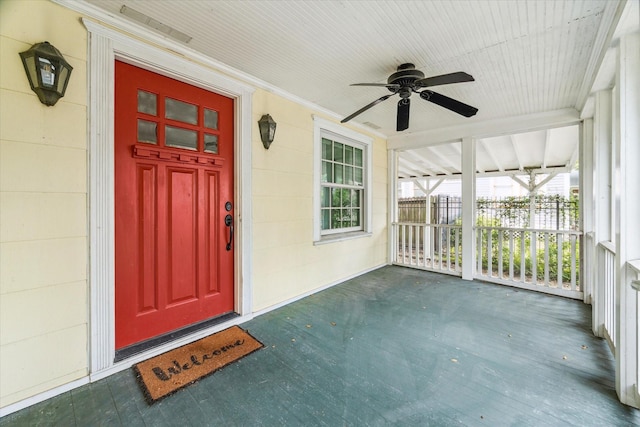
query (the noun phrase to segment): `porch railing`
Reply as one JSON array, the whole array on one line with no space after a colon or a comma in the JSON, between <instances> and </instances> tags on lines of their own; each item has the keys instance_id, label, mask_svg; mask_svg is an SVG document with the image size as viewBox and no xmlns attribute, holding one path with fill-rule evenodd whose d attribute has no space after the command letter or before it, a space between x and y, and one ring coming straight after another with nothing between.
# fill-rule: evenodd
<instances>
[{"instance_id":1,"label":"porch railing","mask_svg":"<svg viewBox=\"0 0 640 427\"><path fill-rule=\"evenodd\" d=\"M603 334L607 340L612 351L615 355L615 336L616 330L615 326L616 312L616 287L615 260L616 254L615 247L611 241L603 241L598 243L597 248L597 257L598 285L603 287L603 302L602 307L604 311L603 316L603 325L604 329Z\"/></svg>"},{"instance_id":2,"label":"porch railing","mask_svg":"<svg viewBox=\"0 0 640 427\"><path fill-rule=\"evenodd\" d=\"M402 222L392 224L394 234L397 240L397 250L393 262L397 264L432 271L461 276L461 267L462 263L461 256L462 251L461 226L446 224L431 224Z\"/></svg>"},{"instance_id":3,"label":"porch railing","mask_svg":"<svg viewBox=\"0 0 640 427\"><path fill-rule=\"evenodd\" d=\"M476 226L476 278L483 280L579 299L583 298L580 273L580 246L582 235L581 231L512 228L485 226Z\"/></svg>"}]
</instances>

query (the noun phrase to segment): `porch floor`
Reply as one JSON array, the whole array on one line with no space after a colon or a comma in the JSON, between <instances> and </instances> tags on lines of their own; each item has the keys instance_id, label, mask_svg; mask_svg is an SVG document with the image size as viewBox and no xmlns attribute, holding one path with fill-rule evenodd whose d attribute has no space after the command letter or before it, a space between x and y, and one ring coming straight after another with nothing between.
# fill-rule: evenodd
<instances>
[{"instance_id":1,"label":"porch floor","mask_svg":"<svg viewBox=\"0 0 640 427\"><path fill-rule=\"evenodd\" d=\"M124 425L128 426L221 425L265 426L300 425L420 425L617 426L640 425L640 412L619 403L614 388L614 362L605 341L592 336L590 325L590 307L578 301L395 266L387 266L258 317L242 325L265 344L265 348L151 406L145 402L131 369L79 388L0 419L0 426L19 425Z\"/></svg>"}]
</instances>

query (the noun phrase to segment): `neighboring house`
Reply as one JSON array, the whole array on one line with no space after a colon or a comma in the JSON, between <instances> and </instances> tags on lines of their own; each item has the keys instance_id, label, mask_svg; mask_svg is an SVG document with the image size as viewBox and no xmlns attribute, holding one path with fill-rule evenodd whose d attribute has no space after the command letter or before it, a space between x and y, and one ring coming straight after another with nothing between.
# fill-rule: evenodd
<instances>
[{"instance_id":1,"label":"neighboring house","mask_svg":"<svg viewBox=\"0 0 640 427\"><path fill-rule=\"evenodd\" d=\"M148 37L120 18L96 12L89 20L72 1L0 1L0 411L3 415L127 368L135 362L233 324L237 324L312 293L392 262L390 256L391 189L397 185L390 159L401 140L391 141L362 125L341 125L335 115L245 77L232 75L212 58L187 58L161 37ZM30 89L18 53L45 39L56 45L74 68L66 96L53 107L44 106ZM640 214L637 203L627 207L614 235L622 236L621 263L638 257L637 248L623 236L636 235L639 227L628 220ZM612 93L609 87L596 98L595 111L587 108L574 121L584 123L586 141L599 131L599 119L612 116L602 100ZM255 124L267 112L278 121L276 141L266 151ZM588 201L593 211L613 205L613 194L595 191ZM164 340L166 333L197 322L206 322L177 340ZM624 111L639 111L639 95L631 93L620 102ZM640 184L630 173L624 195L638 195ZM349 206L338 214L329 198L338 197ZM637 154L638 132L622 145ZM340 168L349 179L326 175L326 167ZM639 312L629 302L623 324ZM193 136L192 144L173 137L177 134ZM222 316L222 322L207 323L212 313ZM156 338L160 344L150 349L143 343ZM201 91L214 93L211 100L202 101ZM595 161L580 166L593 174ZM135 288L121 288L123 282L135 283ZM141 314L160 313L146 321ZM597 240L614 240L611 233ZM467 132L454 138L471 138Z\"/></svg>"}]
</instances>

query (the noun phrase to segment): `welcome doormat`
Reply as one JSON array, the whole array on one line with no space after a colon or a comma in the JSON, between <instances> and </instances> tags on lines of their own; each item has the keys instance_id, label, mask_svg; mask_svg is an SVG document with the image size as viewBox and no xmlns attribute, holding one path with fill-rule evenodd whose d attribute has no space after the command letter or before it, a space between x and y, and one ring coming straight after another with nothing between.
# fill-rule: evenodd
<instances>
[{"instance_id":1,"label":"welcome doormat","mask_svg":"<svg viewBox=\"0 0 640 427\"><path fill-rule=\"evenodd\" d=\"M177 391L218 370L262 348L263 344L257 340L239 326L234 326L192 343L170 351L135 365L133 368L147 400L150 404Z\"/></svg>"}]
</instances>

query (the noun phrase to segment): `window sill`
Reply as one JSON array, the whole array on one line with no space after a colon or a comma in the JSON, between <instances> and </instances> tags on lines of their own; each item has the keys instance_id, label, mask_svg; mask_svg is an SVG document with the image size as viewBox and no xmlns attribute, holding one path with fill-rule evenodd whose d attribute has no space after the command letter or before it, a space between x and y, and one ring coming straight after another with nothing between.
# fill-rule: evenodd
<instances>
[{"instance_id":1,"label":"window sill","mask_svg":"<svg viewBox=\"0 0 640 427\"><path fill-rule=\"evenodd\" d=\"M373 233L369 232L358 231L356 232L342 233L338 234L323 236L319 241L314 241L314 245L321 245L338 242L360 238L365 237L371 237Z\"/></svg>"}]
</instances>

